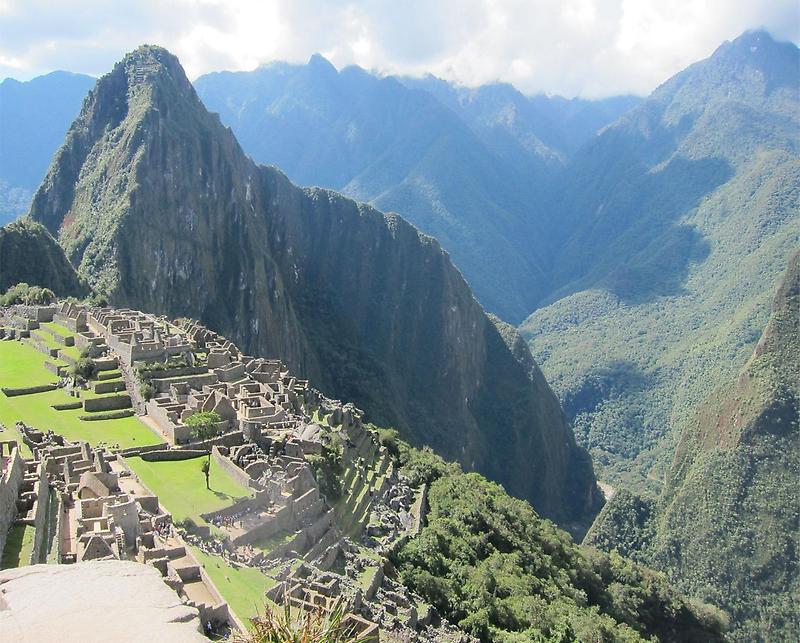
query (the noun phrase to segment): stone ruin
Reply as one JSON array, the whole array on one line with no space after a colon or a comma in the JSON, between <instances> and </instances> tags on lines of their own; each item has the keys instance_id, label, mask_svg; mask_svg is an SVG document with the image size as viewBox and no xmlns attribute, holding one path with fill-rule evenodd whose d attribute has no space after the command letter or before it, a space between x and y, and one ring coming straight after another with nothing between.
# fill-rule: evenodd
<instances>
[{"instance_id":1,"label":"stone ruin","mask_svg":"<svg viewBox=\"0 0 800 643\"><path fill-rule=\"evenodd\" d=\"M144 449L122 451L69 442L54 433L23 427L25 439L35 456L25 467L25 517L36 511L29 486L39 478L50 491L58 507L57 544L47 555L62 563L96 560L134 560L152 565L187 604L197 607L204 622L242 627L187 546L187 542L232 564L257 568L276 582L265 598L303 610L344 607L351 632L406 641L463 641L469 640L437 616L436 612L394 579L388 553L419 532L424 521L426 489L411 489L355 406L328 399L304 380L293 376L279 360L247 356L231 341L191 320L172 320L127 309L89 308L73 304L26 312L29 319L53 319L76 333L76 340L102 360L110 360L123 372L128 393L142 418L167 443L149 450L148 459L173 459L211 450L212 459L253 494L201 518L212 527L191 524L176 527L156 496L146 489L126 465L126 455L143 454ZM343 469L341 498L325 498L310 462L338 452ZM214 411L221 419L212 437L198 441L185 423L194 413ZM143 381L149 384L153 397L144 400L137 389Z\"/></svg>"},{"instance_id":2,"label":"stone ruin","mask_svg":"<svg viewBox=\"0 0 800 643\"><path fill-rule=\"evenodd\" d=\"M222 631L235 621L227 605L183 542L173 525L171 515L160 504L158 497L150 493L130 470L122 458L102 448L92 448L87 442L71 442L52 432L42 432L20 423L17 427L34 456L26 464L26 475L17 488L17 521L31 521L40 536L30 562L47 562L67 564L99 560L114 560L146 563L158 569L167 585L175 591L184 603L198 610L201 622L215 631ZM55 520L47 524L44 514L51 503ZM52 542L46 542L47 534L52 534Z\"/></svg>"}]
</instances>

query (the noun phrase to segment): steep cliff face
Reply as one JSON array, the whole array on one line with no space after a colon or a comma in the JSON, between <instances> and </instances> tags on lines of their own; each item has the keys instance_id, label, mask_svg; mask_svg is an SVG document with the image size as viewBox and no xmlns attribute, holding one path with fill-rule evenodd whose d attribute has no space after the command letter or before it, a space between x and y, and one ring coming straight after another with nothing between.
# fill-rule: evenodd
<instances>
[{"instance_id":1,"label":"steep cliff face","mask_svg":"<svg viewBox=\"0 0 800 643\"><path fill-rule=\"evenodd\" d=\"M515 358L439 245L396 215L387 215L326 190L297 188L278 170L256 166L244 155L229 130L203 108L175 58L163 49L144 46L128 56L98 83L70 131L31 207L31 215L57 234L71 261L92 286L117 303L165 313L197 317L254 353L279 355L293 370L313 378L327 394L356 401L376 422L395 425L416 444L429 444L443 454L502 482L511 492L529 499L540 512L578 530L599 503L590 462L576 446L549 386Z\"/></svg>"},{"instance_id":2,"label":"steep cliff face","mask_svg":"<svg viewBox=\"0 0 800 643\"><path fill-rule=\"evenodd\" d=\"M81 295L85 291L73 267L67 260L61 247L42 225L26 219L22 219L0 228L0 294L11 286L22 282L51 289L59 296Z\"/></svg>"}]
</instances>

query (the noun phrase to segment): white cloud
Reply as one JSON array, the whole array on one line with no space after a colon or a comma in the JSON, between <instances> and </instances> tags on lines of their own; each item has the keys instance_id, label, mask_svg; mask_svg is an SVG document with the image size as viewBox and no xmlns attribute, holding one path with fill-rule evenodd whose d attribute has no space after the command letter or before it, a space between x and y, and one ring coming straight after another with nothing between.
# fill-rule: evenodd
<instances>
[{"instance_id":1,"label":"white cloud","mask_svg":"<svg viewBox=\"0 0 800 643\"><path fill-rule=\"evenodd\" d=\"M100 75L126 52L144 42L161 44L178 54L190 77L218 69L250 69L269 60L305 61L314 52L321 52L339 67L354 64L388 73L433 73L469 85L499 80L512 82L524 91L593 96L630 92L644 94L685 66L710 54L723 40L734 38L747 29L765 27L778 37L797 42L800 37L800 4L793 0L405 0L146 0L0 0L0 77L28 78L57 68Z\"/></svg>"}]
</instances>

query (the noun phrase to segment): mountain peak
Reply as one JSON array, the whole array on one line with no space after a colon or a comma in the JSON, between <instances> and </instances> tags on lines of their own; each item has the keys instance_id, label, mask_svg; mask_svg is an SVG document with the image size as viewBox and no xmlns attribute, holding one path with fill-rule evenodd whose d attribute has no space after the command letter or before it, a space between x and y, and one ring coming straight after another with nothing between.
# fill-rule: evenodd
<instances>
[{"instance_id":1,"label":"mountain peak","mask_svg":"<svg viewBox=\"0 0 800 643\"><path fill-rule=\"evenodd\" d=\"M310 58L308 62L308 67L325 74L338 74L336 67L327 59L319 53L315 53Z\"/></svg>"},{"instance_id":2,"label":"mountain peak","mask_svg":"<svg viewBox=\"0 0 800 643\"><path fill-rule=\"evenodd\" d=\"M111 74L118 73L123 70L128 78L127 82L130 87L151 83L159 78L168 78L185 87L191 85L177 57L161 46L145 44L125 55L123 59L117 64Z\"/></svg>"},{"instance_id":3,"label":"mountain peak","mask_svg":"<svg viewBox=\"0 0 800 643\"><path fill-rule=\"evenodd\" d=\"M796 87L800 62L800 51L794 43L776 40L767 30L760 29L745 32L732 41L725 42L715 51L709 60L731 68L754 68L760 70L764 75L768 91L780 86Z\"/></svg>"}]
</instances>

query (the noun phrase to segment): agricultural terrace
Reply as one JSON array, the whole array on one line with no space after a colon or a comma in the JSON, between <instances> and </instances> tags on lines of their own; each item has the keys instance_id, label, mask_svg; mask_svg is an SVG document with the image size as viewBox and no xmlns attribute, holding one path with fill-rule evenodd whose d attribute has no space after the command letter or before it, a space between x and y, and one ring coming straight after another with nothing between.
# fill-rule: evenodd
<instances>
[{"instance_id":1,"label":"agricultural terrace","mask_svg":"<svg viewBox=\"0 0 800 643\"><path fill-rule=\"evenodd\" d=\"M161 443L161 439L135 416L113 419L81 420L81 416L91 415L81 408L62 410L56 410L53 405L75 403L76 399L61 389L50 391L9 397L0 391L0 421L6 428L2 435L3 439L15 439L22 445L21 437L14 427L17 420L41 430L52 429L70 440L84 440L94 445L102 442L124 448ZM54 383L58 377L44 366L46 357L31 345L17 341L0 341L0 388L21 388ZM88 390L83 397L88 398L99 396ZM23 444L23 451L26 458L31 455Z\"/></svg>"}]
</instances>

